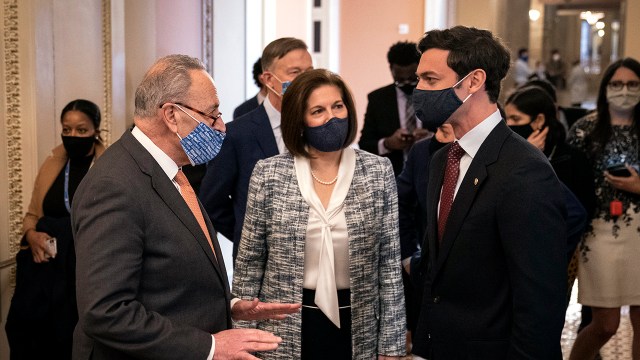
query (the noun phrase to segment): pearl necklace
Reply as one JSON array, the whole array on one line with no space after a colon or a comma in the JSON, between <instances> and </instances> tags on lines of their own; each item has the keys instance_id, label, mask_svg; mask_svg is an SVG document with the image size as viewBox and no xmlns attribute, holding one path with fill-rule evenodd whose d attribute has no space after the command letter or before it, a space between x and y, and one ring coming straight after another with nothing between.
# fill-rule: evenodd
<instances>
[{"instance_id":1,"label":"pearl necklace","mask_svg":"<svg viewBox=\"0 0 640 360\"><path fill-rule=\"evenodd\" d=\"M338 178L338 174L333 180L326 182L328 181L323 181L318 178L315 174L313 170L311 170L312 177L319 183L325 185L330 185L335 184Z\"/></svg>"}]
</instances>

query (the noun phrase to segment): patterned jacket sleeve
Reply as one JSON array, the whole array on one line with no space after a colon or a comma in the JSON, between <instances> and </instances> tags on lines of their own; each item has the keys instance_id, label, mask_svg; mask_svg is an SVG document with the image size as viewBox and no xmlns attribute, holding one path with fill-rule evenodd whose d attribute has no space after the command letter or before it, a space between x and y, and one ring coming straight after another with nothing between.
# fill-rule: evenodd
<instances>
[{"instance_id":1,"label":"patterned jacket sleeve","mask_svg":"<svg viewBox=\"0 0 640 360\"><path fill-rule=\"evenodd\" d=\"M259 296L263 281L267 257L266 232L267 217L266 204L264 163L260 160L253 170L248 191L248 198L241 239L235 265L232 290L234 295L242 299L249 300ZM255 327L255 322L241 322L236 323L236 327Z\"/></svg>"},{"instance_id":2,"label":"patterned jacket sleeve","mask_svg":"<svg viewBox=\"0 0 640 360\"><path fill-rule=\"evenodd\" d=\"M381 311L380 318L380 329L378 347L378 354L390 356L401 356L406 354L405 304L401 272L401 266L398 221L398 205L397 190L392 166L389 160L384 157L382 166L384 174L384 191L383 208L379 238L379 267L380 307Z\"/></svg>"}]
</instances>

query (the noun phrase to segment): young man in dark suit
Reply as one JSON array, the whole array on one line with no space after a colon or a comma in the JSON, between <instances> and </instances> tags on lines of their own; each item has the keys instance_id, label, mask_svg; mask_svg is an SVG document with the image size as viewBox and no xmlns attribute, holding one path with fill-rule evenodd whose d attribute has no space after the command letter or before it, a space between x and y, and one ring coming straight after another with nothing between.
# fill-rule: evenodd
<instances>
[{"instance_id":1,"label":"young man in dark suit","mask_svg":"<svg viewBox=\"0 0 640 360\"><path fill-rule=\"evenodd\" d=\"M420 270L426 274L420 317L413 343L413 354L429 360L455 359L561 359L560 337L564 322L567 271L566 248L566 212L561 184L543 154L507 127L498 110L497 103L501 80L506 76L510 61L509 51L488 31L459 26L450 29L428 31L420 42L421 59L417 70L419 82L413 96L416 113L427 128L435 128L446 122L452 125L456 140L435 154L431 161L427 194L427 227Z\"/></svg>"},{"instance_id":2,"label":"young man in dark suit","mask_svg":"<svg viewBox=\"0 0 640 360\"><path fill-rule=\"evenodd\" d=\"M220 116L217 92L213 81L199 60L183 55L170 55L158 60L148 71L136 91L134 127L109 148L86 176L75 194L72 211L72 221L77 258L77 296L79 320L74 335L73 359L213 359L228 359L248 356L251 352L277 349L280 338L266 331L231 329L231 320L283 318L285 314L298 311L299 304L268 304L253 300L231 299L224 261L212 226L181 169L183 165L204 163L215 156L224 138L225 126Z\"/></svg>"},{"instance_id":3,"label":"young man in dark suit","mask_svg":"<svg viewBox=\"0 0 640 360\"><path fill-rule=\"evenodd\" d=\"M235 259L240 239L246 206L249 182L254 166L258 161L286 151L282 138L280 125L282 96L286 88L297 75L312 68L312 59L304 42L294 38L280 38L267 45L262 53L263 81L269 92L263 104L253 111L227 124L227 137L219 155L207 165L207 172L202 183L199 196L217 231L233 242L233 258Z\"/></svg>"},{"instance_id":4,"label":"young man in dark suit","mask_svg":"<svg viewBox=\"0 0 640 360\"><path fill-rule=\"evenodd\" d=\"M420 56L415 43L411 42L399 42L391 46L387 54L390 70L394 83L375 90L368 95L368 103L364 119L364 123L359 144L360 148L371 153L387 157L391 160L396 177L402 170L406 155L414 142L431 134L422 128L421 122L415 118L411 97L417 81L416 72Z\"/></svg>"}]
</instances>

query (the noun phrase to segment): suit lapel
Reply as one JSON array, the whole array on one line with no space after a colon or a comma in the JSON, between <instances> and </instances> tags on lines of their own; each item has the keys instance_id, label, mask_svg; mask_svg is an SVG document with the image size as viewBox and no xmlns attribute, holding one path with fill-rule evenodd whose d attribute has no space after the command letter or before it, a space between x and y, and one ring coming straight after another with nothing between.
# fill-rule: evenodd
<instances>
[{"instance_id":1,"label":"suit lapel","mask_svg":"<svg viewBox=\"0 0 640 360\"><path fill-rule=\"evenodd\" d=\"M443 181L444 179L444 172L446 164L446 154L450 145L447 145L442 152L437 154L432 158L430 166L428 187L427 194L427 216L429 217L427 223L427 230L425 234L427 243L423 244L423 248L429 248L429 255L431 264L435 264L438 257L438 247L437 224L438 204Z\"/></svg>"},{"instance_id":2,"label":"suit lapel","mask_svg":"<svg viewBox=\"0 0 640 360\"><path fill-rule=\"evenodd\" d=\"M384 98L389 99L388 105L383 108L387 110L387 115L384 117L389 120L385 122L386 126L386 131L391 134L397 129L401 127L400 125L400 121L396 88L394 84L392 84L386 87L387 96Z\"/></svg>"},{"instance_id":3,"label":"suit lapel","mask_svg":"<svg viewBox=\"0 0 640 360\"><path fill-rule=\"evenodd\" d=\"M279 154L278 148L268 116L263 104L255 111L255 115L250 120L256 125L253 127L254 131L254 136L256 139L266 158Z\"/></svg>"},{"instance_id":4,"label":"suit lapel","mask_svg":"<svg viewBox=\"0 0 640 360\"><path fill-rule=\"evenodd\" d=\"M443 266L456 240L466 218L477 196L488 176L487 167L497 161L501 147L506 139L509 135L510 131L504 122L500 122L491 132L482 144L471 163L456 195L449 216L439 253L437 257L436 266L433 273L437 275L440 270ZM442 174L447 161L445 160L441 171ZM442 187L442 178L439 183L438 190ZM437 201L435 211L437 212ZM433 224L437 224L437 220ZM433 227L437 229L437 225Z\"/></svg>"},{"instance_id":5,"label":"suit lapel","mask_svg":"<svg viewBox=\"0 0 640 360\"><path fill-rule=\"evenodd\" d=\"M216 270L221 279L226 280L226 274L222 274L221 269L212 252L207 239L195 217L182 197L172 182L155 160L141 144L135 139L131 133L127 131L122 137L123 144L133 157L144 173L151 177L152 186L156 192L169 208L191 233L205 253ZM224 261L223 260L218 246L216 253L220 262ZM211 231L210 223L206 215L205 220ZM214 241L215 236L211 236L216 248L217 241ZM200 206L204 216L205 212L201 205Z\"/></svg>"}]
</instances>

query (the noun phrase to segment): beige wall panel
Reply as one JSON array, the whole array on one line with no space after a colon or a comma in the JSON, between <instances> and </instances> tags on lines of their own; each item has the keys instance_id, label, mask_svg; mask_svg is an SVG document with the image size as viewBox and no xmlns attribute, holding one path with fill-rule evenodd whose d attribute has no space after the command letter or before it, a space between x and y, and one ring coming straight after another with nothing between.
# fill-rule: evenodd
<instances>
[{"instance_id":1,"label":"beige wall panel","mask_svg":"<svg viewBox=\"0 0 640 360\"><path fill-rule=\"evenodd\" d=\"M640 19L640 0L627 0L626 5L626 14L624 23L626 27L624 41L624 56L632 57L636 59L640 60L640 27L638 24L638 19Z\"/></svg>"},{"instance_id":2,"label":"beige wall panel","mask_svg":"<svg viewBox=\"0 0 640 360\"><path fill-rule=\"evenodd\" d=\"M364 117L367 101L367 94L380 87L390 84L393 80L390 73L386 55L389 48L393 43L400 41L409 41L418 42L423 34L424 14L424 0L398 0L394 1L380 0L349 0L341 3L341 19L340 70L341 74L354 93L360 126ZM409 24L409 34L399 34L398 28L399 24Z\"/></svg>"}]
</instances>

